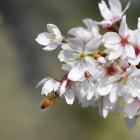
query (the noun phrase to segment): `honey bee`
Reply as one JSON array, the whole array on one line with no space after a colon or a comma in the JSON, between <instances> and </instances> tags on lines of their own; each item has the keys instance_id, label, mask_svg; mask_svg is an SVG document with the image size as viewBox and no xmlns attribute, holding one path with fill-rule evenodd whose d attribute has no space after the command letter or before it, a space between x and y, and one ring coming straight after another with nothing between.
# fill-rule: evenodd
<instances>
[{"instance_id":1,"label":"honey bee","mask_svg":"<svg viewBox=\"0 0 140 140\"><path fill-rule=\"evenodd\" d=\"M58 98L58 94L57 93L53 93L44 98L41 104L41 108L40 106L41 109L45 109L54 104L57 98Z\"/></svg>"}]
</instances>

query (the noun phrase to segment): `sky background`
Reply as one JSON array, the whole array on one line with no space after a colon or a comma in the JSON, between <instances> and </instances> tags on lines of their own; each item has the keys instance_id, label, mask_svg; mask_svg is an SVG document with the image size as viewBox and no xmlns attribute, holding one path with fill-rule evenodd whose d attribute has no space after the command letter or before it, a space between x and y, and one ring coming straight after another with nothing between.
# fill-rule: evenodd
<instances>
[{"instance_id":1,"label":"sky background","mask_svg":"<svg viewBox=\"0 0 140 140\"><path fill-rule=\"evenodd\" d=\"M46 30L46 24L51 23L56 24L65 36L68 30L73 27L83 25L82 19L87 17L99 20L103 19L102 18L97 7L99 0L0 0L0 74L0 140L140 140L140 125L139 121L134 129L130 130L125 127L123 117L117 116L111 113L107 119L100 117L96 108L81 108L77 100L75 102L73 106L67 105L64 100L61 100L47 110L42 111L40 108L40 103L42 99L41 94L40 96L41 89L36 89L36 84L43 78L47 76L59 78L63 75L63 71L61 70L61 66L57 58L58 50L49 53L42 50L40 45L38 45L35 41L37 34ZM136 28L137 23L137 19L140 15L140 0L132 0L131 6L127 13L127 18L128 24L132 29ZM123 6L128 2L126 0L122 0Z\"/></svg>"}]
</instances>

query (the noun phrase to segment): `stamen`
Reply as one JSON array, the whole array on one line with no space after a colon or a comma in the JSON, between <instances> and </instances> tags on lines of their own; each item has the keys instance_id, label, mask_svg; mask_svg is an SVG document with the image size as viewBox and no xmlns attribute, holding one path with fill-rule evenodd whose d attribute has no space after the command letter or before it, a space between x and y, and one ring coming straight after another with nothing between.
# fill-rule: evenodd
<instances>
[{"instance_id":1,"label":"stamen","mask_svg":"<svg viewBox=\"0 0 140 140\"><path fill-rule=\"evenodd\" d=\"M126 77L121 77L121 81L123 81L126 86L128 83L128 78Z\"/></svg>"},{"instance_id":2,"label":"stamen","mask_svg":"<svg viewBox=\"0 0 140 140\"><path fill-rule=\"evenodd\" d=\"M80 55L80 59L84 59L86 56L86 54L82 53Z\"/></svg>"},{"instance_id":3,"label":"stamen","mask_svg":"<svg viewBox=\"0 0 140 140\"><path fill-rule=\"evenodd\" d=\"M57 38L55 37L57 36L53 35L50 37L51 41L53 41Z\"/></svg>"}]
</instances>

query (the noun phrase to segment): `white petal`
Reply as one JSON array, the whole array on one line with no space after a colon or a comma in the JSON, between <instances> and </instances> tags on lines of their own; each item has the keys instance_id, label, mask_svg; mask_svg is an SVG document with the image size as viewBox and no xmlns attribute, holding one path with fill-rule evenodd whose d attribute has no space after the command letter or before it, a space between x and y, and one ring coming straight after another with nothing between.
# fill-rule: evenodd
<instances>
[{"instance_id":1,"label":"white petal","mask_svg":"<svg viewBox=\"0 0 140 140\"><path fill-rule=\"evenodd\" d=\"M101 1L103 2L99 3L99 7L101 14L104 19L109 20L111 19L112 14L110 10L107 6L105 2L106 1Z\"/></svg>"},{"instance_id":2,"label":"white petal","mask_svg":"<svg viewBox=\"0 0 140 140\"><path fill-rule=\"evenodd\" d=\"M59 30L57 26L53 24L47 24L47 28L50 33L54 34L54 29Z\"/></svg>"},{"instance_id":3,"label":"white petal","mask_svg":"<svg viewBox=\"0 0 140 140\"><path fill-rule=\"evenodd\" d=\"M138 19L138 26L137 24L139 30L140 28L140 16Z\"/></svg>"},{"instance_id":4,"label":"white petal","mask_svg":"<svg viewBox=\"0 0 140 140\"><path fill-rule=\"evenodd\" d=\"M84 46L84 41L80 39L76 38L73 38L72 40L71 38L69 44L72 49L76 52L80 53L83 52Z\"/></svg>"},{"instance_id":5,"label":"white petal","mask_svg":"<svg viewBox=\"0 0 140 140\"><path fill-rule=\"evenodd\" d=\"M42 94L47 96L48 94L54 91L54 92L58 90L60 85L60 82L54 80L50 78L50 79L46 81L42 88Z\"/></svg>"},{"instance_id":6,"label":"white petal","mask_svg":"<svg viewBox=\"0 0 140 140\"><path fill-rule=\"evenodd\" d=\"M108 115L109 111L107 109L103 109L103 114L102 114L105 119Z\"/></svg>"},{"instance_id":7,"label":"white petal","mask_svg":"<svg viewBox=\"0 0 140 140\"><path fill-rule=\"evenodd\" d=\"M98 77L100 74L99 66L97 64L95 60L91 57L86 57L85 60L85 71L86 71L90 72L91 76L92 74L95 79L98 78Z\"/></svg>"},{"instance_id":8,"label":"white petal","mask_svg":"<svg viewBox=\"0 0 140 140\"><path fill-rule=\"evenodd\" d=\"M50 43L49 45L43 48L43 50L47 51L51 51L55 50L58 46L58 45L54 43Z\"/></svg>"},{"instance_id":9,"label":"white petal","mask_svg":"<svg viewBox=\"0 0 140 140\"><path fill-rule=\"evenodd\" d=\"M113 45L111 46L118 44L120 41L120 37L117 33L113 32L109 32L105 34L103 38L105 45L105 46L107 49L109 45ZM110 47L109 46L109 48L110 48Z\"/></svg>"},{"instance_id":10,"label":"white petal","mask_svg":"<svg viewBox=\"0 0 140 140\"><path fill-rule=\"evenodd\" d=\"M136 45L139 47L140 45L140 39L139 38L140 34L140 30L139 28L136 32L135 36L134 36L136 41L135 44Z\"/></svg>"},{"instance_id":11,"label":"white petal","mask_svg":"<svg viewBox=\"0 0 140 140\"><path fill-rule=\"evenodd\" d=\"M104 96L109 94L113 86L111 85L113 84L108 85L104 86L106 85L100 85L100 82L98 88L97 86L97 91L99 95ZM105 84L105 83L104 82L104 84Z\"/></svg>"},{"instance_id":12,"label":"white petal","mask_svg":"<svg viewBox=\"0 0 140 140\"><path fill-rule=\"evenodd\" d=\"M68 75L68 78L73 81L78 81L82 79L84 77L85 69L83 65L83 62L78 62L80 63L75 64L70 71Z\"/></svg>"},{"instance_id":13,"label":"white petal","mask_svg":"<svg viewBox=\"0 0 140 140\"><path fill-rule=\"evenodd\" d=\"M52 30L54 31L54 36L55 34L56 40L59 44L60 43L62 42L62 36L60 31L56 29Z\"/></svg>"},{"instance_id":14,"label":"white petal","mask_svg":"<svg viewBox=\"0 0 140 140\"><path fill-rule=\"evenodd\" d=\"M92 91L88 91L87 98L87 100L91 100L94 94L94 90L90 90Z\"/></svg>"},{"instance_id":15,"label":"white petal","mask_svg":"<svg viewBox=\"0 0 140 140\"><path fill-rule=\"evenodd\" d=\"M115 104L110 102L108 95L107 97L106 95L103 99L103 107L108 110L112 110L113 109Z\"/></svg>"},{"instance_id":16,"label":"white petal","mask_svg":"<svg viewBox=\"0 0 140 140\"><path fill-rule=\"evenodd\" d=\"M59 29L56 25L52 24L47 24L47 28L49 32L55 35L56 39L56 40L61 41L62 41L62 37L61 33Z\"/></svg>"},{"instance_id":17,"label":"white petal","mask_svg":"<svg viewBox=\"0 0 140 140\"><path fill-rule=\"evenodd\" d=\"M37 88L43 85L48 79L49 78L45 78L43 79L37 84L36 88Z\"/></svg>"},{"instance_id":18,"label":"white petal","mask_svg":"<svg viewBox=\"0 0 140 140\"><path fill-rule=\"evenodd\" d=\"M109 4L112 12L118 15L120 15L122 11L122 7L120 1L118 0L109 0Z\"/></svg>"},{"instance_id":19,"label":"white petal","mask_svg":"<svg viewBox=\"0 0 140 140\"><path fill-rule=\"evenodd\" d=\"M125 54L128 58L135 59L136 57L135 51L133 47L134 46L128 45L126 46L125 47Z\"/></svg>"},{"instance_id":20,"label":"white petal","mask_svg":"<svg viewBox=\"0 0 140 140\"><path fill-rule=\"evenodd\" d=\"M131 3L130 1L129 1L126 6L124 10L122 11L122 15L124 15L124 14L128 9Z\"/></svg>"},{"instance_id":21,"label":"white petal","mask_svg":"<svg viewBox=\"0 0 140 140\"><path fill-rule=\"evenodd\" d=\"M84 24L87 26L88 30L92 32L93 34L93 36L97 36L99 33L99 28L96 22L91 19L87 18L85 19L83 19Z\"/></svg>"},{"instance_id":22,"label":"white petal","mask_svg":"<svg viewBox=\"0 0 140 140\"><path fill-rule=\"evenodd\" d=\"M123 53L123 48L122 47L118 45L119 46L114 46L116 47L115 50L112 50L109 55L108 58L108 60L114 60L120 57Z\"/></svg>"},{"instance_id":23,"label":"white petal","mask_svg":"<svg viewBox=\"0 0 140 140\"><path fill-rule=\"evenodd\" d=\"M50 42L50 37L49 39L50 35L50 34L46 32L42 32L44 33L40 33L35 40L41 45L44 45L45 46L49 44Z\"/></svg>"},{"instance_id":24,"label":"white petal","mask_svg":"<svg viewBox=\"0 0 140 140\"><path fill-rule=\"evenodd\" d=\"M72 105L74 101L75 96L73 91L71 90L73 89L69 89L68 91L67 89L65 96L64 94L67 104L68 104Z\"/></svg>"},{"instance_id":25,"label":"white petal","mask_svg":"<svg viewBox=\"0 0 140 140\"><path fill-rule=\"evenodd\" d=\"M136 78L140 76L140 69L134 69L133 71L129 76L129 77L133 78L131 77Z\"/></svg>"},{"instance_id":26,"label":"white petal","mask_svg":"<svg viewBox=\"0 0 140 140\"><path fill-rule=\"evenodd\" d=\"M118 87L116 86L114 87L113 87L110 93L109 100L110 98L111 103L115 103L116 102L118 97L117 92Z\"/></svg>"},{"instance_id":27,"label":"white petal","mask_svg":"<svg viewBox=\"0 0 140 140\"><path fill-rule=\"evenodd\" d=\"M62 69L67 72L69 72L71 68L71 65L69 64L62 64Z\"/></svg>"},{"instance_id":28,"label":"white petal","mask_svg":"<svg viewBox=\"0 0 140 140\"><path fill-rule=\"evenodd\" d=\"M85 41L87 41L91 39L92 35L90 31L84 28L80 27L75 27L77 28L73 28L69 30L68 34L72 35Z\"/></svg>"},{"instance_id":29,"label":"white petal","mask_svg":"<svg viewBox=\"0 0 140 140\"><path fill-rule=\"evenodd\" d=\"M134 101L134 98L133 97L130 97L130 95L127 94L127 93L124 94L124 100L128 104L132 103ZM126 91L127 92L127 91Z\"/></svg>"},{"instance_id":30,"label":"white petal","mask_svg":"<svg viewBox=\"0 0 140 140\"><path fill-rule=\"evenodd\" d=\"M112 84L119 80L120 78L120 74L116 74L113 76L107 76L106 81L103 81L102 79L102 83L106 84L104 85Z\"/></svg>"},{"instance_id":31,"label":"white petal","mask_svg":"<svg viewBox=\"0 0 140 140\"><path fill-rule=\"evenodd\" d=\"M86 57L85 59L86 63L91 65L93 68L93 70L96 66L97 65L95 59L94 59L91 57Z\"/></svg>"},{"instance_id":32,"label":"white petal","mask_svg":"<svg viewBox=\"0 0 140 140\"><path fill-rule=\"evenodd\" d=\"M127 37L128 35L128 27L126 21L126 16L123 16L122 21L120 26L119 33L121 37Z\"/></svg>"},{"instance_id":33,"label":"white petal","mask_svg":"<svg viewBox=\"0 0 140 140\"><path fill-rule=\"evenodd\" d=\"M62 62L71 62L75 59L74 52L73 51L63 50L61 51L60 52L58 56L58 59Z\"/></svg>"},{"instance_id":34,"label":"white petal","mask_svg":"<svg viewBox=\"0 0 140 140\"><path fill-rule=\"evenodd\" d=\"M101 42L101 39L97 38L95 38L91 39L86 45L85 48L86 50L84 51L89 52L96 50L99 46Z\"/></svg>"},{"instance_id":35,"label":"white petal","mask_svg":"<svg viewBox=\"0 0 140 140\"><path fill-rule=\"evenodd\" d=\"M73 51L73 50L69 44L62 44L61 47L64 51L65 50Z\"/></svg>"}]
</instances>

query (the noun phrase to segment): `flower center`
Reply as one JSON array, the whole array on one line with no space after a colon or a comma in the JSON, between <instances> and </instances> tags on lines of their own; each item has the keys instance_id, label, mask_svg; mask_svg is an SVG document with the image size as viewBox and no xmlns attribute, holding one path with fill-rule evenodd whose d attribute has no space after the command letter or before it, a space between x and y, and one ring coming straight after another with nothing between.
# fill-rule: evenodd
<instances>
[{"instance_id":1,"label":"flower center","mask_svg":"<svg viewBox=\"0 0 140 140\"><path fill-rule=\"evenodd\" d=\"M86 56L86 54L85 53L81 53L80 55L80 59L84 59Z\"/></svg>"},{"instance_id":2,"label":"flower center","mask_svg":"<svg viewBox=\"0 0 140 140\"><path fill-rule=\"evenodd\" d=\"M121 18L117 15L113 15L111 20L114 21L120 20L118 19Z\"/></svg>"},{"instance_id":3,"label":"flower center","mask_svg":"<svg viewBox=\"0 0 140 140\"><path fill-rule=\"evenodd\" d=\"M113 76L117 71L116 70L113 66L111 66L107 68L106 72L109 76Z\"/></svg>"},{"instance_id":4,"label":"flower center","mask_svg":"<svg viewBox=\"0 0 140 140\"><path fill-rule=\"evenodd\" d=\"M128 38L129 37L121 37L121 41L120 42L122 46L124 46L128 44L129 43Z\"/></svg>"},{"instance_id":5,"label":"flower center","mask_svg":"<svg viewBox=\"0 0 140 140\"><path fill-rule=\"evenodd\" d=\"M55 35L51 35L50 40L53 42L56 38L56 36Z\"/></svg>"}]
</instances>

